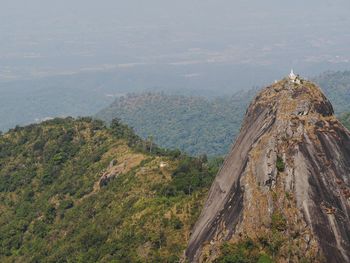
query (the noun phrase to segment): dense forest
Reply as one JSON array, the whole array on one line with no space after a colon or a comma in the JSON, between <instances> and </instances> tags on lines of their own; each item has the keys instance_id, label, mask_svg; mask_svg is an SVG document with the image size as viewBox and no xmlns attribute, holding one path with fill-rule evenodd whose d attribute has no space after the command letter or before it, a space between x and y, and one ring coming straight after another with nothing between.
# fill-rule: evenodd
<instances>
[{"instance_id":1,"label":"dense forest","mask_svg":"<svg viewBox=\"0 0 350 263\"><path fill-rule=\"evenodd\" d=\"M195 97L171 95L167 95L163 93L150 93L132 94L118 99L108 107L97 114L96 117L108 122L114 118L117 117L135 129L135 131L144 138L153 138L156 143L166 148L177 148L189 154L194 155L206 154L212 156L223 155L227 153L234 138L239 131L242 120L248 104L255 94L255 90L245 91L239 92L230 97L222 98L209 99L202 97Z\"/></svg>"},{"instance_id":2,"label":"dense forest","mask_svg":"<svg viewBox=\"0 0 350 263\"><path fill-rule=\"evenodd\" d=\"M145 93L131 94L117 99L108 107L98 113L96 117L108 122L117 117L132 127L144 138L152 138L159 145L166 148L178 148L186 152L191 155L199 155L205 153L211 156L225 155L229 151L230 147L239 131L244 114L248 105L257 92L257 88L246 91L240 91L229 97L219 97L210 99L202 97L197 97L170 95L162 93ZM350 111L350 71L346 72L327 72L314 79L322 88L326 96L330 99L334 106L337 116Z\"/></svg>"},{"instance_id":3,"label":"dense forest","mask_svg":"<svg viewBox=\"0 0 350 263\"><path fill-rule=\"evenodd\" d=\"M69 118L49 120L41 124L15 128L0 136L0 262L178 262L186 245L190 229L196 220L209 186L223 159L207 159L205 155L198 158L187 157L177 150L173 151L163 150L149 141L143 141L129 128L115 119L108 129L101 121L84 118L76 120Z\"/></svg>"},{"instance_id":4,"label":"dense forest","mask_svg":"<svg viewBox=\"0 0 350 263\"><path fill-rule=\"evenodd\" d=\"M340 119L343 124L350 130L350 113L346 113L342 114Z\"/></svg>"},{"instance_id":5,"label":"dense forest","mask_svg":"<svg viewBox=\"0 0 350 263\"><path fill-rule=\"evenodd\" d=\"M345 112L350 112L350 71L339 71L337 72L326 72L318 76L313 79L322 89L327 97L332 103L334 107L336 114L339 115Z\"/></svg>"}]
</instances>

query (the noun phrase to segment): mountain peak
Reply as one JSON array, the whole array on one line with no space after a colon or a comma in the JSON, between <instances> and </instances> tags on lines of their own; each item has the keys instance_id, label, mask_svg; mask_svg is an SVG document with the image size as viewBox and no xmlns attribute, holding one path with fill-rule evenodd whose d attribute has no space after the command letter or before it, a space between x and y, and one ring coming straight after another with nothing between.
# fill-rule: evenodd
<instances>
[{"instance_id":1,"label":"mountain peak","mask_svg":"<svg viewBox=\"0 0 350 263\"><path fill-rule=\"evenodd\" d=\"M186 254L191 261L211 261L217 257L224 256L220 249L225 241L234 246L250 240L259 251L263 251L279 262L298 262L304 259L313 261L348 262L350 257L350 207L349 203L350 191L350 133L336 120L332 105L319 88L313 83L299 78L298 83L285 78L262 90L251 103L247 111L240 134L210 190L208 198L201 215L193 230Z\"/></svg>"},{"instance_id":2,"label":"mountain peak","mask_svg":"<svg viewBox=\"0 0 350 263\"><path fill-rule=\"evenodd\" d=\"M332 105L322 92L321 89L312 82L300 79L300 83L291 82L289 79L285 78L262 90L257 96L253 102L260 105L265 104L266 107L268 103L279 107L279 111L290 116L301 116L311 115L315 117L313 114L325 116L332 116L334 112Z\"/></svg>"}]
</instances>

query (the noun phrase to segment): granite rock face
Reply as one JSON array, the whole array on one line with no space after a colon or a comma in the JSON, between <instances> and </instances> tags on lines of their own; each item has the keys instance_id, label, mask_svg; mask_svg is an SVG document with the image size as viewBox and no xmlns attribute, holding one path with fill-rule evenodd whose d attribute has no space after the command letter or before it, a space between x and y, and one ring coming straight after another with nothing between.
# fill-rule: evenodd
<instances>
[{"instance_id":1,"label":"granite rock face","mask_svg":"<svg viewBox=\"0 0 350 263\"><path fill-rule=\"evenodd\" d=\"M193 228L186 254L190 262L213 262L220 254L220 246L226 241L234 243L248 237L253 240L261 240L261 237L271 235L274 217L279 216L286 222L277 230L285 239L275 257L278 262L297 262L306 259L316 262L350 262L350 133L334 116L333 107L317 86L310 82L302 80L300 84L292 83L286 78L261 91L248 108L240 133L221 170L218 174L211 188L201 215Z\"/></svg>"}]
</instances>

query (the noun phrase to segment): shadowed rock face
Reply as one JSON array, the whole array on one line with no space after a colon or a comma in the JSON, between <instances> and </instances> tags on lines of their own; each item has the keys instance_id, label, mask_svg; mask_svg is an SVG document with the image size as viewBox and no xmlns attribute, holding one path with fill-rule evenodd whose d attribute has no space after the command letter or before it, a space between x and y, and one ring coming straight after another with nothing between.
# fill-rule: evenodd
<instances>
[{"instance_id":1,"label":"shadowed rock face","mask_svg":"<svg viewBox=\"0 0 350 263\"><path fill-rule=\"evenodd\" d=\"M225 240L234 243L248 237L254 240L270 235L273 227L273 215L278 214L285 220L286 226L277 230L286 238L274 258L279 262L297 262L304 258L317 262L350 262L350 134L333 115L333 107L317 86L307 81L297 84L291 83L286 78L262 91L249 106L239 135L221 170L218 174L210 190L209 195L201 215L193 229L186 253L187 258L192 262L211 262L220 254L220 246Z\"/></svg>"}]
</instances>

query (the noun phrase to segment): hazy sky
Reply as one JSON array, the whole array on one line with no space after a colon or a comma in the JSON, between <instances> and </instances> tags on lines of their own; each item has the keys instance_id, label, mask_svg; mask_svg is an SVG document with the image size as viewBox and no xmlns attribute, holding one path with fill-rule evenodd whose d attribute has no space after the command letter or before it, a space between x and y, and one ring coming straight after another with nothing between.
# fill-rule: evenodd
<instances>
[{"instance_id":1,"label":"hazy sky","mask_svg":"<svg viewBox=\"0 0 350 263\"><path fill-rule=\"evenodd\" d=\"M350 0L310 0L306 1L256 0L247 1L219 0L129 0L125 1L115 0L59 0L0 0L0 80L42 77L50 75L78 73L84 71L129 69L128 76L137 79L142 72L150 77L152 85L167 86L167 77L161 79L154 72L168 76L172 81L181 85L195 85L228 86L236 79L241 86L259 84L281 76L293 66L303 74L310 75L329 69L347 69L350 61ZM148 73L151 66L154 70Z\"/></svg>"}]
</instances>

